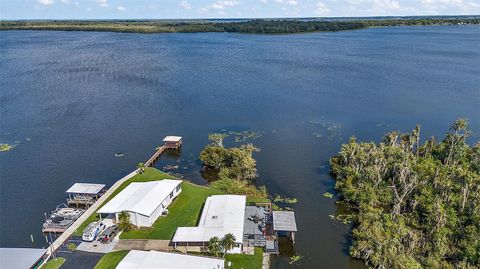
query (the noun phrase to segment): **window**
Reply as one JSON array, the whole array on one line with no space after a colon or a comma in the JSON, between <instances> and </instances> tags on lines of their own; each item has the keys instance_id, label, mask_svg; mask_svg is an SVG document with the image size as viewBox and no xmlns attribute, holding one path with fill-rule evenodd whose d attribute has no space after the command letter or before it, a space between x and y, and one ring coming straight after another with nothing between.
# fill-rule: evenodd
<instances>
[{"instance_id":1,"label":"window","mask_svg":"<svg viewBox=\"0 0 480 269\"><path fill-rule=\"evenodd\" d=\"M179 184L176 188L176 192L178 192L180 190L180 186Z\"/></svg>"},{"instance_id":2,"label":"window","mask_svg":"<svg viewBox=\"0 0 480 269\"><path fill-rule=\"evenodd\" d=\"M170 198L174 197L173 196L173 190L170 194Z\"/></svg>"}]
</instances>

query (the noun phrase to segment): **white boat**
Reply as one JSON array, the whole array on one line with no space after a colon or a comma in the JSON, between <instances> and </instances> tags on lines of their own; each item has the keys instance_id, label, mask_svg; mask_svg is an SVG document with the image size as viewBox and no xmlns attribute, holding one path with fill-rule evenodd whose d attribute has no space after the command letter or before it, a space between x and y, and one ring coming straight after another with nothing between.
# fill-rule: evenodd
<instances>
[{"instance_id":1,"label":"white boat","mask_svg":"<svg viewBox=\"0 0 480 269\"><path fill-rule=\"evenodd\" d=\"M91 242L95 240L99 234L105 230L106 226L106 225L101 222L92 222L84 229L82 237L82 240L87 242Z\"/></svg>"},{"instance_id":2,"label":"white boat","mask_svg":"<svg viewBox=\"0 0 480 269\"><path fill-rule=\"evenodd\" d=\"M80 217L85 211L81 209L68 208L65 204L59 204L55 210L51 212L48 216L45 213L45 220L42 226L42 230L44 233L49 232L58 233L62 233Z\"/></svg>"}]
</instances>

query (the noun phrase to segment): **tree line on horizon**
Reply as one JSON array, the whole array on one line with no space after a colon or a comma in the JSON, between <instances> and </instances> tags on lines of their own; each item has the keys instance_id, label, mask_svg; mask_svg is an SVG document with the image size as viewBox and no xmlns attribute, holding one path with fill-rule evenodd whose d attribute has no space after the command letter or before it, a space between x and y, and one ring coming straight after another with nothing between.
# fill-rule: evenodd
<instances>
[{"instance_id":1,"label":"tree line on horizon","mask_svg":"<svg viewBox=\"0 0 480 269\"><path fill-rule=\"evenodd\" d=\"M405 18L403 19L373 19L336 21L314 20L281 19L277 20L257 19L233 22L214 22L205 20L183 21L174 21L144 20L140 21L132 20L95 21L87 20L64 20L30 21L26 20L16 21L0 21L0 30L46 30L69 31L98 31L121 32L152 33L169 33L180 32L184 33L203 32L225 32L242 33L265 34L281 34L311 32L353 30L371 27L377 27L411 25L443 25L466 24L480 24L480 18Z\"/></svg>"}]
</instances>

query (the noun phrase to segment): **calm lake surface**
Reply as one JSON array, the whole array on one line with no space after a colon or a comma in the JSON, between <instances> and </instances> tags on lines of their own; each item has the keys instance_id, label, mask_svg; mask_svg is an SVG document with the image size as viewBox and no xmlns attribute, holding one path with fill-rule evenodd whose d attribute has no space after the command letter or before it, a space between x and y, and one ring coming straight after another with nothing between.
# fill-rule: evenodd
<instances>
[{"instance_id":1,"label":"calm lake surface","mask_svg":"<svg viewBox=\"0 0 480 269\"><path fill-rule=\"evenodd\" d=\"M275 258L272 268L363 268L362 263L348 257L347 226L329 219L329 214L339 213L334 200L321 196L325 191L333 192L335 182L329 175L328 160L352 134L360 140L377 141L389 130L409 131L418 123L422 124L423 139L432 136L443 137L451 122L460 117L468 117L477 142L480 129L480 26L432 26L379 28L355 31L285 35L255 35L220 33L182 34L145 34L27 31L0 31L0 143L18 144L11 152L0 152L0 247L45 247L45 240L40 231L44 214L66 199L65 191L75 182L96 182L110 185L135 168L136 164L147 159L166 134L184 136L184 145L180 156L164 156L155 166L180 165L171 171L204 185L198 153L208 143L207 136L210 132L254 130L263 136L251 141L261 149L256 155L260 177L258 183L267 186L271 194L297 198L299 203L289 206L295 209L298 228L296 253L305 258L290 267L287 257ZM237 145L231 137L226 144ZM36 242L31 244L30 233ZM114 157L121 152L124 157Z\"/></svg>"}]
</instances>

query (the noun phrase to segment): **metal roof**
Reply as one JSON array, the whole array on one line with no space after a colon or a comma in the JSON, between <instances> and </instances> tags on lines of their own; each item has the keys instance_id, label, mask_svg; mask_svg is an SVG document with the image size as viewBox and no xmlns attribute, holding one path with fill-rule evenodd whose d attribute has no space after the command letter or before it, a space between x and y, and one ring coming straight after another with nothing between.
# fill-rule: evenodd
<instances>
[{"instance_id":1,"label":"metal roof","mask_svg":"<svg viewBox=\"0 0 480 269\"><path fill-rule=\"evenodd\" d=\"M297 231L297 229L294 212L288 211L273 211L273 222L274 230L277 231Z\"/></svg>"},{"instance_id":2,"label":"metal roof","mask_svg":"<svg viewBox=\"0 0 480 269\"><path fill-rule=\"evenodd\" d=\"M166 136L163 140L163 142L179 142L182 138L183 137L177 136Z\"/></svg>"},{"instance_id":3,"label":"metal roof","mask_svg":"<svg viewBox=\"0 0 480 269\"><path fill-rule=\"evenodd\" d=\"M117 266L116 269L156 269L160 268L165 269L183 269L187 268L204 269L224 269L224 260L216 258L209 257L188 255L182 254L162 252L153 250L149 251L131 250L130 251Z\"/></svg>"},{"instance_id":4,"label":"metal roof","mask_svg":"<svg viewBox=\"0 0 480 269\"><path fill-rule=\"evenodd\" d=\"M97 194L106 186L103 184L83 183L76 183L65 192L69 193L86 194Z\"/></svg>"},{"instance_id":5,"label":"metal roof","mask_svg":"<svg viewBox=\"0 0 480 269\"><path fill-rule=\"evenodd\" d=\"M46 249L24 248L0 248L0 268L17 269L26 269L30 268L46 253Z\"/></svg>"},{"instance_id":6,"label":"metal roof","mask_svg":"<svg viewBox=\"0 0 480 269\"><path fill-rule=\"evenodd\" d=\"M99 213L116 213L124 211L135 212L149 217L154 211L182 181L180 180L164 179L166 180L162 180L147 182L134 182L129 185L114 197L110 201L97 211Z\"/></svg>"},{"instance_id":7,"label":"metal roof","mask_svg":"<svg viewBox=\"0 0 480 269\"><path fill-rule=\"evenodd\" d=\"M171 242L206 242L215 236L221 238L231 232L235 237L237 243L243 243L244 219L246 200L246 196L240 195L214 195L207 198L199 223L198 227L178 227Z\"/></svg>"}]
</instances>

